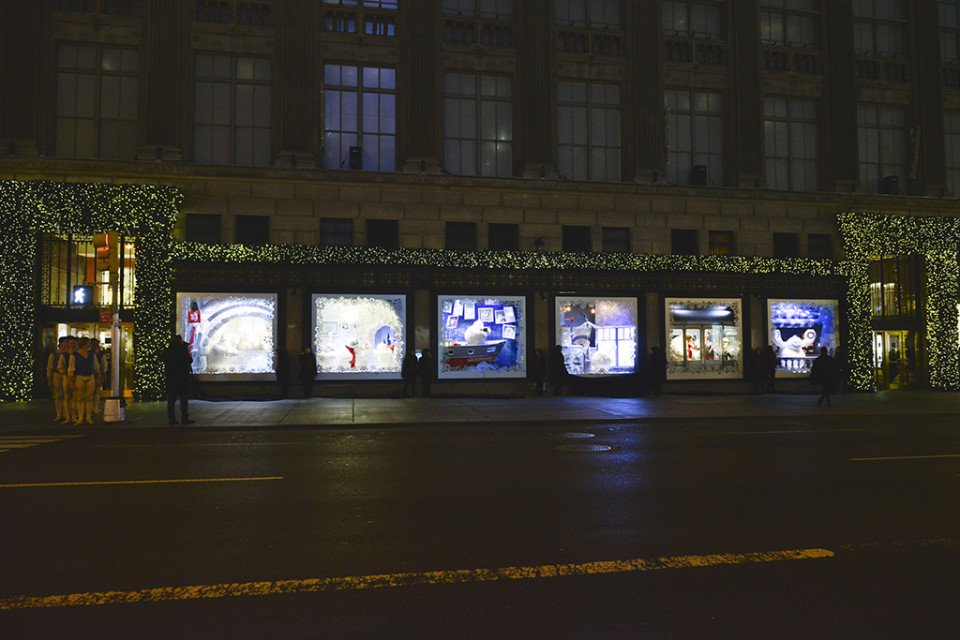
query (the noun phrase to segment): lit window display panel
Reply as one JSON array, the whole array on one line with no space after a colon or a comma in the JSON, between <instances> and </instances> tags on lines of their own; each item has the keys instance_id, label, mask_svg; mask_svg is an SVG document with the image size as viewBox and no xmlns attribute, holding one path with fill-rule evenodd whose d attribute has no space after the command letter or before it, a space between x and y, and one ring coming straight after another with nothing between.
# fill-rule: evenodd
<instances>
[{"instance_id":1,"label":"lit window display panel","mask_svg":"<svg viewBox=\"0 0 960 640\"><path fill-rule=\"evenodd\" d=\"M484 296L443 296L438 296L438 330L439 342L436 356L438 365L438 379L471 378L522 378L526 376L526 332L525 297Z\"/></svg>"},{"instance_id":2,"label":"lit window display panel","mask_svg":"<svg viewBox=\"0 0 960 640\"><path fill-rule=\"evenodd\" d=\"M197 376L228 380L273 380L275 371L275 350L277 330L277 306L278 298L277 294L195 293L177 292L177 331L188 344L193 360L193 371Z\"/></svg>"},{"instance_id":3,"label":"lit window display panel","mask_svg":"<svg viewBox=\"0 0 960 640\"><path fill-rule=\"evenodd\" d=\"M637 298L557 297L555 301L557 324L557 342L563 349L566 367L570 374L581 376L591 376L631 374L635 372L637 351Z\"/></svg>"},{"instance_id":4,"label":"lit window display panel","mask_svg":"<svg viewBox=\"0 0 960 640\"><path fill-rule=\"evenodd\" d=\"M770 342L777 355L776 373L785 376L808 376L812 367L813 362L819 354L821 347L826 347L832 356L839 345L838 308L838 300L803 300L769 299L768 304L769 334Z\"/></svg>"},{"instance_id":5,"label":"lit window display panel","mask_svg":"<svg viewBox=\"0 0 960 640\"><path fill-rule=\"evenodd\" d=\"M742 304L740 299L710 298L665 298L665 309L667 336L667 378L673 380L696 379L737 379L742 377L743 364L742 343Z\"/></svg>"},{"instance_id":6,"label":"lit window display panel","mask_svg":"<svg viewBox=\"0 0 960 640\"><path fill-rule=\"evenodd\" d=\"M405 350L406 316L406 295L343 294L337 295L313 294L312 301L313 348L316 356L319 379L399 379Z\"/></svg>"}]
</instances>

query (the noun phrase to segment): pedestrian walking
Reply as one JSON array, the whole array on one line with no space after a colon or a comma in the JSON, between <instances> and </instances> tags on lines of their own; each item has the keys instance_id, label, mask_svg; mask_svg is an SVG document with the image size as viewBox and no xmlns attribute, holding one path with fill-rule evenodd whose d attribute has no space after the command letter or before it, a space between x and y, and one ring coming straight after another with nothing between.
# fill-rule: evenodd
<instances>
[{"instance_id":1,"label":"pedestrian walking","mask_svg":"<svg viewBox=\"0 0 960 640\"><path fill-rule=\"evenodd\" d=\"M175 410L177 399L180 403L181 424L191 424L195 422L189 419L188 399L192 374L192 365L193 359L180 335L175 335L171 339L167 348L163 351L162 360L164 364L165 386L167 401L167 412L169 424L177 425Z\"/></svg>"},{"instance_id":2,"label":"pedestrian walking","mask_svg":"<svg viewBox=\"0 0 960 640\"><path fill-rule=\"evenodd\" d=\"M54 403L55 415L54 422L60 422L65 419L69 420L69 412L65 413L63 403L63 376L58 369L58 364L60 357L66 352L66 346L67 336L61 336L58 340L57 346L48 356L46 362L46 376L49 389Z\"/></svg>"},{"instance_id":3,"label":"pedestrian walking","mask_svg":"<svg viewBox=\"0 0 960 640\"><path fill-rule=\"evenodd\" d=\"M768 378L764 358L764 350L758 347L752 353L751 372L753 380L754 390L757 395L763 394L765 390Z\"/></svg>"},{"instance_id":4,"label":"pedestrian walking","mask_svg":"<svg viewBox=\"0 0 960 640\"><path fill-rule=\"evenodd\" d=\"M92 399L100 373L98 361L91 348L91 340L85 336L79 340L77 349L70 359L68 367L68 375L73 379L74 389L75 414L74 427L84 423L92 426Z\"/></svg>"},{"instance_id":5,"label":"pedestrian walking","mask_svg":"<svg viewBox=\"0 0 960 640\"><path fill-rule=\"evenodd\" d=\"M663 384L666 379L666 369L667 365L665 353L658 345L652 347L646 363L645 372L648 392L654 395L658 396L662 395L662 390Z\"/></svg>"},{"instance_id":6,"label":"pedestrian walking","mask_svg":"<svg viewBox=\"0 0 960 640\"><path fill-rule=\"evenodd\" d=\"M550 381L553 387L553 395L556 396L562 395L564 387L568 386L568 372L566 368L565 359L562 346L555 344L551 351L548 366Z\"/></svg>"},{"instance_id":7,"label":"pedestrian walking","mask_svg":"<svg viewBox=\"0 0 960 640\"><path fill-rule=\"evenodd\" d=\"M532 363L531 375L535 383L535 391L538 396L542 396L545 390L546 359L542 350L538 348L535 352Z\"/></svg>"},{"instance_id":8,"label":"pedestrian walking","mask_svg":"<svg viewBox=\"0 0 960 640\"><path fill-rule=\"evenodd\" d=\"M418 372L418 361L414 350L408 348L404 356L401 367L401 376L403 384L403 397L409 397L415 396L416 379Z\"/></svg>"},{"instance_id":9,"label":"pedestrian walking","mask_svg":"<svg viewBox=\"0 0 960 640\"><path fill-rule=\"evenodd\" d=\"M431 393L431 385L432 383L434 362L429 349L424 349L418 362L418 366L417 370L422 384L424 397L429 397Z\"/></svg>"},{"instance_id":10,"label":"pedestrian walking","mask_svg":"<svg viewBox=\"0 0 960 640\"><path fill-rule=\"evenodd\" d=\"M825 400L828 406L831 406L831 394L836 392L837 378L838 371L835 359L829 355L829 351L826 347L822 347L819 356L815 359L811 370L810 379L813 384L819 384L822 389L821 393L816 404L820 407Z\"/></svg>"},{"instance_id":11,"label":"pedestrian walking","mask_svg":"<svg viewBox=\"0 0 960 640\"><path fill-rule=\"evenodd\" d=\"M101 416L102 412L100 405L100 392L106 369L104 353L100 345L99 340L95 338L91 338L90 342L91 348L91 352L96 360L98 372L95 377L95 383L90 398L93 415Z\"/></svg>"},{"instance_id":12,"label":"pedestrian walking","mask_svg":"<svg viewBox=\"0 0 960 640\"><path fill-rule=\"evenodd\" d=\"M767 389L770 393L774 393L775 389L776 371L778 363L778 357L773 345L768 345L764 353L764 371L768 382Z\"/></svg>"},{"instance_id":13,"label":"pedestrian walking","mask_svg":"<svg viewBox=\"0 0 960 640\"><path fill-rule=\"evenodd\" d=\"M299 377L302 385L305 399L312 397L312 387L317 371L317 365L316 358L310 347L305 347L299 356Z\"/></svg>"}]
</instances>

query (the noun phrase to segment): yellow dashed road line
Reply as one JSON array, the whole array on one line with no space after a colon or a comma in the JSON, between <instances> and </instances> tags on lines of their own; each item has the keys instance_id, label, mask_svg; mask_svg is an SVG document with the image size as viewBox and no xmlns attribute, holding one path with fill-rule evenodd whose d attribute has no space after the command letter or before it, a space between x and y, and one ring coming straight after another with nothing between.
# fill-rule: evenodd
<instances>
[{"instance_id":1,"label":"yellow dashed road line","mask_svg":"<svg viewBox=\"0 0 960 640\"><path fill-rule=\"evenodd\" d=\"M438 585L612 574L621 573L786 561L831 558L836 554L828 549L813 548L762 552L680 556L571 564L504 567L500 568L398 573L346 577L302 579L153 588L134 591L112 591L43 596L24 596L0 599L0 610L107 605L112 604L194 600L230 597L255 596L332 591L354 591L378 588L393 588L420 585Z\"/></svg>"},{"instance_id":2,"label":"yellow dashed road line","mask_svg":"<svg viewBox=\"0 0 960 640\"><path fill-rule=\"evenodd\" d=\"M954 458L960 458L960 454L933 454L929 455L914 455L894 456L872 457L860 457L850 458L850 461L880 461L903 460L920 460L931 459Z\"/></svg>"},{"instance_id":3,"label":"yellow dashed road line","mask_svg":"<svg viewBox=\"0 0 960 640\"><path fill-rule=\"evenodd\" d=\"M217 478L173 479L139 480L104 481L68 482L0 484L0 489L28 488L64 487L87 486L136 485L169 484L199 483L241 482L283 480L283 476L273 476L269 477L239 477Z\"/></svg>"}]
</instances>

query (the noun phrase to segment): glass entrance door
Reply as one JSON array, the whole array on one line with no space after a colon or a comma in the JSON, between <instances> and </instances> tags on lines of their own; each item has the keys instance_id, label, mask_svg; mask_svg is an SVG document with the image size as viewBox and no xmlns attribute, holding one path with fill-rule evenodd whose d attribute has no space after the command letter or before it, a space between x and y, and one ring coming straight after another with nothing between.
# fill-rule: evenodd
<instances>
[{"instance_id":1,"label":"glass entrance door","mask_svg":"<svg viewBox=\"0 0 960 640\"><path fill-rule=\"evenodd\" d=\"M873 337L875 380L879 389L897 389L914 387L919 381L917 356L918 348L916 332L904 330L875 331Z\"/></svg>"}]
</instances>

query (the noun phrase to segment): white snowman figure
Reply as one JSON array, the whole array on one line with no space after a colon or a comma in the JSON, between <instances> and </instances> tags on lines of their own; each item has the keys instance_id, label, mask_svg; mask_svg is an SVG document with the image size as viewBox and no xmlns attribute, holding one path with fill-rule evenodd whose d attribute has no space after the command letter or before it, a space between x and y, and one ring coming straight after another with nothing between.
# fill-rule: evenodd
<instances>
[{"instance_id":1,"label":"white snowman figure","mask_svg":"<svg viewBox=\"0 0 960 640\"><path fill-rule=\"evenodd\" d=\"M779 329L775 329L773 339L774 344L779 350L779 357L802 357L806 356L804 348L809 347L815 343L818 335L814 329L808 329L801 335L792 335L787 340L783 340Z\"/></svg>"},{"instance_id":2,"label":"white snowman figure","mask_svg":"<svg viewBox=\"0 0 960 640\"><path fill-rule=\"evenodd\" d=\"M483 321L478 319L464 331L464 340L469 345L479 345L484 344L490 332L490 328L485 325Z\"/></svg>"}]
</instances>

